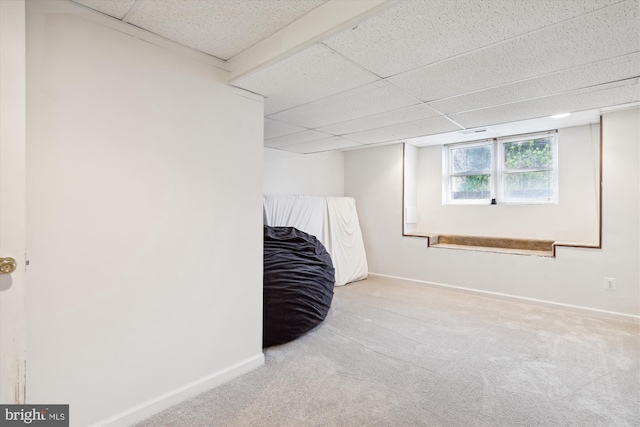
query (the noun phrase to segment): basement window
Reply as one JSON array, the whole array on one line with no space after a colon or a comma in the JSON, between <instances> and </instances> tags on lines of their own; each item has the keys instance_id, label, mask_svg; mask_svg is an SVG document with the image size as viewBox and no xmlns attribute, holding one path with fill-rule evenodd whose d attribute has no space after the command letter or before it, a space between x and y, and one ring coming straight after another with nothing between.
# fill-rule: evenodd
<instances>
[{"instance_id":1,"label":"basement window","mask_svg":"<svg viewBox=\"0 0 640 427\"><path fill-rule=\"evenodd\" d=\"M443 204L490 204L494 199L496 203L557 204L557 179L558 175L557 148L557 131L546 132L447 145L443 146Z\"/></svg>"}]
</instances>

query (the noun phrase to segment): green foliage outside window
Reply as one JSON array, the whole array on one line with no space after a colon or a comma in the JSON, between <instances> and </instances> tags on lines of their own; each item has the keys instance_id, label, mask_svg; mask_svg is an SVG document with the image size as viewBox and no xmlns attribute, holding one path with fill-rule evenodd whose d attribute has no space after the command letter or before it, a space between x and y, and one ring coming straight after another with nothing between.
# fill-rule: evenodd
<instances>
[{"instance_id":1,"label":"green foliage outside window","mask_svg":"<svg viewBox=\"0 0 640 427\"><path fill-rule=\"evenodd\" d=\"M454 171L486 171L492 169L492 151L490 146L484 146L453 150L453 165ZM453 193L456 198L469 199L479 199L490 198L490 174L480 174L478 175L461 176L455 178L453 183Z\"/></svg>"},{"instance_id":2,"label":"green foliage outside window","mask_svg":"<svg viewBox=\"0 0 640 427\"><path fill-rule=\"evenodd\" d=\"M505 152L504 164L505 168L510 169L540 168L553 166L552 152L549 138L540 138L531 140L506 143L504 145L504 154Z\"/></svg>"},{"instance_id":3,"label":"green foliage outside window","mask_svg":"<svg viewBox=\"0 0 640 427\"><path fill-rule=\"evenodd\" d=\"M548 198L552 196L554 174L552 170L554 162L551 142L552 138L544 137L522 141L506 142L503 146L503 166L505 170L503 179L504 195L508 198ZM491 197L491 175L485 172L492 169L492 157L491 146L481 146L455 149L451 151L453 172L466 172L479 171L478 175L457 176L452 177L451 188L453 197L457 199L486 199ZM533 171L526 169L538 169Z\"/></svg>"},{"instance_id":4,"label":"green foliage outside window","mask_svg":"<svg viewBox=\"0 0 640 427\"><path fill-rule=\"evenodd\" d=\"M472 176L468 176L460 177L461 181L462 181L459 185L457 192L490 192L490 175L474 175ZM482 198L488 198L488 194L487 196Z\"/></svg>"},{"instance_id":5,"label":"green foliage outside window","mask_svg":"<svg viewBox=\"0 0 640 427\"><path fill-rule=\"evenodd\" d=\"M517 170L512 173L506 173L504 177L504 191L506 198L548 198L552 196L553 190L553 172L545 169L553 167L553 158L550 138L539 138L525 141L510 142L504 144L504 169ZM520 169L543 169L535 171L516 171Z\"/></svg>"}]
</instances>

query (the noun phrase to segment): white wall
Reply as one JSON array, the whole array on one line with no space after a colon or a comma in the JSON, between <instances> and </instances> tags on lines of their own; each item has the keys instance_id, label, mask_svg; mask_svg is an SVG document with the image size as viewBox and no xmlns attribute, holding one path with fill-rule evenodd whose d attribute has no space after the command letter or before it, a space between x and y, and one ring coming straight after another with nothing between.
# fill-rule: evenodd
<instances>
[{"instance_id":1,"label":"white wall","mask_svg":"<svg viewBox=\"0 0 640 427\"><path fill-rule=\"evenodd\" d=\"M25 393L25 358L26 352L25 281L26 217L25 213L26 181L25 175L26 165L26 92L25 27L26 21L24 0L0 1L0 256L15 258L18 267L11 274L0 274L0 402L4 404L15 404L24 403Z\"/></svg>"},{"instance_id":2,"label":"white wall","mask_svg":"<svg viewBox=\"0 0 640 427\"><path fill-rule=\"evenodd\" d=\"M601 250L593 249L559 248L556 258L431 248L426 247L425 238L401 237L402 219L402 146L395 145L348 152L345 156L345 195L356 198L369 264L370 272L459 287L637 316L640 312L640 175L640 109L605 114L603 124L603 172L604 176L603 199L603 246ZM617 293L603 290L603 277L616 277L618 286Z\"/></svg>"},{"instance_id":3,"label":"white wall","mask_svg":"<svg viewBox=\"0 0 640 427\"><path fill-rule=\"evenodd\" d=\"M306 155L269 148L264 148L264 177L263 190L265 195L299 194L304 195L327 196L344 196L344 153L337 151Z\"/></svg>"},{"instance_id":4,"label":"white wall","mask_svg":"<svg viewBox=\"0 0 640 427\"><path fill-rule=\"evenodd\" d=\"M404 198L403 202L404 210L404 232L409 233L418 232L418 193L419 189L418 180L418 159L419 149L406 143L404 146L404 167L403 194Z\"/></svg>"},{"instance_id":5,"label":"white wall","mask_svg":"<svg viewBox=\"0 0 640 427\"><path fill-rule=\"evenodd\" d=\"M568 242L598 244L599 218L599 125L566 128L558 130L559 188L558 204L522 205L517 204L479 205L442 205L442 146L432 146L418 149L418 168L417 187L419 216L417 230L430 233L544 239Z\"/></svg>"},{"instance_id":6,"label":"white wall","mask_svg":"<svg viewBox=\"0 0 640 427\"><path fill-rule=\"evenodd\" d=\"M71 426L86 426L110 417L115 425L124 425L140 416L261 364L262 306L262 235L263 101L226 85L226 71L102 25L111 21L88 18L83 9L68 2L28 1L27 20L27 242L30 264L28 272L27 324L28 403L70 403Z\"/></svg>"}]
</instances>

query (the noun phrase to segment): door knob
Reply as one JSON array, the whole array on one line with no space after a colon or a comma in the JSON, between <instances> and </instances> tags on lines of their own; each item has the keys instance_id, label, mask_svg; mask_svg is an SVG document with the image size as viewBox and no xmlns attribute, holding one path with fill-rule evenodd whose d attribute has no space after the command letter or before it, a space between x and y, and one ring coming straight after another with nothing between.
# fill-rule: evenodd
<instances>
[{"instance_id":1,"label":"door knob","mask_svg":"<svg viewBox=\"0 0 640 427\"><path fill-rule=\"evenodd\" d=\"M10 257L6 257L4 258L0 258L0 274L7 274L11 273L15 270L17 265L15 259L14 259Z\"/></svg>"}]
</instances>

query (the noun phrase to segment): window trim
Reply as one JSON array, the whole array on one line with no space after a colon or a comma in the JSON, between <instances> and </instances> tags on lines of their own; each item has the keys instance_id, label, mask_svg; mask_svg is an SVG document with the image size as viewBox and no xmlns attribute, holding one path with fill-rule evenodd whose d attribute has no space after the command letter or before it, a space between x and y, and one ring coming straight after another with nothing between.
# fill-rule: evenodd
<instances>
[{"instance_id":1,"label":"window trim","mask_svg":"<svg viewBox=\"0 0 640 427\"><path fill-rule=\"evenodd\" d=\"M443 145L444 154L443 156L443 165L442 169L443 173L442 181L443 185L443 192L442 196L443 204L460 205L485 204L490 201L491 197L487 199L452 199L450 190L451 186L451 177L462 176L467 176L488 175L493 176L494 172L495 156L493 144L493 139L484 139L468 142ZM451 173L451 150L463 146L466 148L471 148L485 146L490 146L492 150L492 164L491 169L467 172L463 172ZM491 178L490 193L491 195L495 194L494 190L495 180Z\"/></svg>"},{"instance_id":2,"label":"window trim","mask_svg":"<svg viewBox=\"0 0 640 427\"><path fill-rule=\"evenodd\" d=\"M558 183L559 179L558 166L558 130L553 130L500 137L448 144L442 146L443 153L442 158L442 205L485 205L494 198L498 204L521 205L558 205ZM504 147L505 143L524 141L542 137L551 137L551 146L553 163L552 167L545 167L514 169L505 169L504 164ZM504 175L513 173L548 171L553 172L553 197L547 200L535 199L517 199L504 197ZM491 146L492 154L492 166L491 170L451 173L451 150L462 147L469 148L487 145ZM451 199L451 178L457 176L465 176L486 175L490 175L490 197L481 199Z\"/></svg>"}]
</instances>

